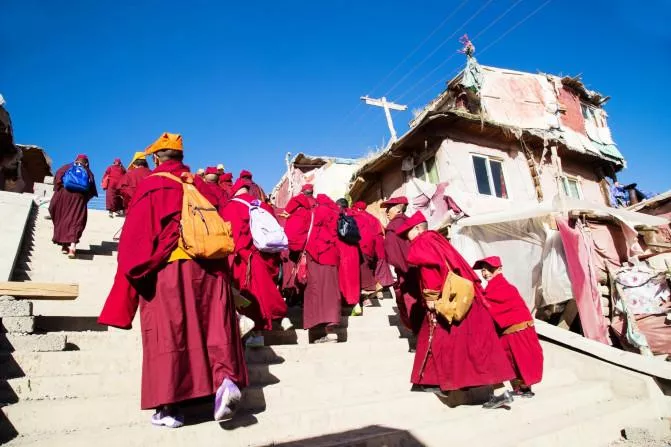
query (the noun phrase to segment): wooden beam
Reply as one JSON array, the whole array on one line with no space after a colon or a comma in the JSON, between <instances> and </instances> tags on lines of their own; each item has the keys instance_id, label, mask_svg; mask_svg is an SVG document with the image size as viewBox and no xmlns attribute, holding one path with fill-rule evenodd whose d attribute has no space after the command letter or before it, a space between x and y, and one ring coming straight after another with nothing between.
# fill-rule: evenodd
<instances>
[{"instance_id":1,"label":"wooden beam","mask_svg":"<svg viewBox=\"0 0 671 447\"><path fill-rule=\"evenodd\" d=\"M11 281L9 282L0 282L0 295L7 295L19 298L28 297L35 299L50 299L67 300L76 299L79 294L78 284L52 283L42 283L26 281L27 282L17 282Z\"/></svg>"}]
</instances>

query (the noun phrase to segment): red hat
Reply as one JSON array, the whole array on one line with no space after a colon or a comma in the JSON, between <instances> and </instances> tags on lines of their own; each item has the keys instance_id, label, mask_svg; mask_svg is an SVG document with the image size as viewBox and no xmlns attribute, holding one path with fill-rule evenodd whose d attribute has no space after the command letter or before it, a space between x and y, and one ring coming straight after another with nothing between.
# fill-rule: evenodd
<instances>
[{"instance_id":1,"label":"red hat","mask_svg":"<svg viewBox=\"0 0 671 447\"><path fill-rule=\"evenodd\" d=\"M205 168L205 175L218 174L218 171L216 167L210 167L212 166Z\"/></svg>"},{"instance_id":2,"label":"red hat","mask_svg":"<svg viewBox=\"0 0 671 447\"><path fill-rule=\"evenodd\" d=\"M352 206L352 208L358 210L362 210L360 211L366 210L367 206L365 202L361 201L356 201Z\"/></svg>"},{"instance_id":3,"label":"red hat","mask_svg":"<svg viewBox=\"0 0 671 447\"><path fill-rule=\"evenodd\" d=\"M308 183L306 184L304 184L301 189L301 192L312 191L314 190L314 186L312 184Z\"/></svg>"},{"instance_id":4,"label":"red hat","mask_svg":"<svg viewBox=\"0 0 671 447\"><path fill-rule=\"evenodd\" d=\"M487 257L477 261L473 266L473 269L476 270L484 268L485 266L489 266L494 268L498 268L502 267L501 259L497 256L490 256L492 257Z\"/></svg>"},{"instance_id":5,"label":"red hat","mask_svg":"<svg viewBox=\"0 0 671 447\"><path fill-rule=\"evenodd\" d=\"M222 182L223 181L232 182L233 177L232 173L225 173L221 175Z\"/></svg>"},{"instance_id":6,"label":"red hat","mask_svg":"<svg viewBox=\"0 0 671 447\"><path fill-rule=\"evenodd\" d=\"M81 159L83 159L88 160L88 159L87 155L83 154L78 154L76 158L76 160Z\"/></svg>"},{"instance_id":7,"label":"red hat","mask_svg":"<svg viewBox=\"0 0 671 447\"><path fill-rule=\"evenodd\" d=\"M119 158L115 158L114 161L114 163L121 163L121 159Z\"/></svg>"},{"instance_id":8,"label":"red hat","mask_svg":"<svg viewBox=\"0 0 671 447\"><path fill-rule=\"evenodd\" d=\"M403 196L401 196L397 197L391 198L386 201L382 202L380 206L384 208L392 207L399 204L406 205L409 203L407 197Z\"/></svg>"},{"instance_id":9,"label":"red hat","mask_svg":"<svg viewBox=\"0 0 671 447\"><path fill-rule=\"evenodd\" d=\"M397 234L401 235L405 234L417 225L427 222L426 218L421 211L417 211L417 212L407 219L403 225L397 230Z\"/></svg>"},{"instance_id":10,"label":"red hat","mask_svg":"<svg viewBox=\"0 0 671 447\"><path fill-rule=\"evenodd\" d=\"M239 190L243 188L243 187L249 189L250 185L251 187L251 183L248 179L240 178L235 182L231 191L232 194L236 194Z\"/></svg>"},{"instance_id":11,"label":"red hat","mask_svg":"<svg viewBox=\"0 0 671 447\"><path fill-rule=\"evenodd\" d=\"M247 178L251 180L252 178L252 173L246 170L242 170L239 175L239 178Z\"/></svg>"}]
</instances>

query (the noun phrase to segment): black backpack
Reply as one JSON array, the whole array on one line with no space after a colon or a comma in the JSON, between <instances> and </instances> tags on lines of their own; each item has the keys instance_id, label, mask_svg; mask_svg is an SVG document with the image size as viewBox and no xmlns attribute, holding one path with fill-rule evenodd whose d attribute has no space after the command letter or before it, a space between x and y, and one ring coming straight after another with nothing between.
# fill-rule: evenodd
<instances>
[{"instance_id":1,"label":"black backpack","mask_svg":"<svg viewBox=\"0 0 671 447\"><path fill-rule=\"evenodd\" d=\"M338 237L344 242L350 244L357 244L361 240L361 236L356 222L354 218L343 213L341 213L338 219L337 223L337 227Z\"/></svg>"}]
</instances>

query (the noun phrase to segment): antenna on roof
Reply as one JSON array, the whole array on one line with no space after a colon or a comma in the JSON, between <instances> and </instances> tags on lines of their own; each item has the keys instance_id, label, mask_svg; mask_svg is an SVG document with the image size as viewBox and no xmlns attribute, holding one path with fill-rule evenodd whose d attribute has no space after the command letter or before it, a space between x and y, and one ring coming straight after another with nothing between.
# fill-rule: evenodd
<instances>
[{"instance_id":1,"label":"antenna on roof","mask_svg":"<svg viewBox=\"0 0 671 447\"><path fill-rule=\"evenodd\" d=\"M378 99L371 98L366 96L359 98L364 101L367 105L371 105L383 108L386 116L387 122L391 135L391 139L390 144L397 141L397 135L395 130L390 112L390 110L403 111L407 110L407 105L401 105L391 102L387 101L386 96Z\"/></svg>"}]
</instances>

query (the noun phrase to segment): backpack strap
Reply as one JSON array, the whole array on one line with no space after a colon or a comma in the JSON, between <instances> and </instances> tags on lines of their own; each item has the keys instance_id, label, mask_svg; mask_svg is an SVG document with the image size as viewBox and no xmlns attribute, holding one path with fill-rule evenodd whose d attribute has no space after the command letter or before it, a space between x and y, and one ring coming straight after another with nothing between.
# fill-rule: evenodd
<instances>
[{"instance_id":1,"label":"backpack strap","mask_svg":"<svg viewBox=\"0 0 671 447\"><path fill-rule=\"evenodd\" d=\"M152 176L157 176L161 177L168 178L175 181L181 183L179 184L183 183L182 179L170 173L166 172L159 172L149 175Z\"/></svg>"},{"instance_id":2,"label":"backpack strap","mask_svg":"<svg viewBox=\"0 0 671 447\"><path fill-rule=\"evenodd\" d=\"M245 205L251 210L255 206L248 202L239 198L235 197L229 200L244 204Z\"/></svg>"}]
</instances>

